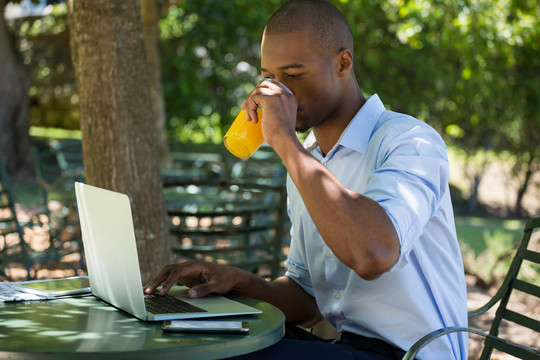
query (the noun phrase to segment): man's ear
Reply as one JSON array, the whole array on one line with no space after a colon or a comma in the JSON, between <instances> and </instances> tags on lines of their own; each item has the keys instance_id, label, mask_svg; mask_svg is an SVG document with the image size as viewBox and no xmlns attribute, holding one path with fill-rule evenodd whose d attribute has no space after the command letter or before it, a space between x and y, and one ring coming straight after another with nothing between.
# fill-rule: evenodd
<instances>
[{"instance_id":1,"label":"man's ear","mask_svg":"<svg viewBox=\"0 0 540 360\"><path fill-rule=\"evenodd\" d=\"M342 49L339 54L338 71L338 75L340 76L344 76L348 74L351 70L353 66L353 57L352 52L348 49Z\"/></svg>"}]
</instances>

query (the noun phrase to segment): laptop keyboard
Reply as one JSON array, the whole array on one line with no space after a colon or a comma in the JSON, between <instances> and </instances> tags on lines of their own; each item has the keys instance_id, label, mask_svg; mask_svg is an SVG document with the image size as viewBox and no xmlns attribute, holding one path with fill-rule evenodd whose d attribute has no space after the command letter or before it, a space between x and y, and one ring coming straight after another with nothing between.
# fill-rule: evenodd
<instances>
[{"instance_id":1,"label":"laptop keyboard","mask_svg":"<svg viewBox=\"0 0 540 360\"><path fill-rule=\"evenodd\" d=\"M152 294L148 295L145 295L145 304L147 311L155 314L172 313L181 313L204 312L208 312L203 309L190 304L175 297L170 295L165 295L163 296Z\"/></svg>"}]
</instances>

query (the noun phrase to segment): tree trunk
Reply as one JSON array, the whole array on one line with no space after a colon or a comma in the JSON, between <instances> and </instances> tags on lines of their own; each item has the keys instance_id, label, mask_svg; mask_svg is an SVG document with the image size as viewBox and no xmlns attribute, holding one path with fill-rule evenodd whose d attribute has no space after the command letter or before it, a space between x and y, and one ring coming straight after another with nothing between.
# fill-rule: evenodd
<instances>
[{"instance_id":1,"label":"tree trunk","mask_svg":"<svg viewBox=\"0 0 540 360\"><path fill-rule=\"evenodd\" d=\"M158 23L159 17L157 4L155 0L140 0L143 26L143 30L150 82L152 106L156 131L156 144L160 166L163 167L170 167L171 161L169 147L166 135L166 115L163 91L161 67L161 61L159 47L159 36Z\"/></svg>"},{"instance_id":2,"label":"tree trunk","mask_svg":"<svg viewBox=\"0 0 540 360\"><path fill-rule=\"evenodd\" d=\"M516 216L521 216L524 209L522 203L524 196L527 190L531 179L534 173L533 169L534 163L535 158L533 153L531 153L528 161L522 163L526 166L525 177L521 185L518 190L515 204L513 214ZM516 178L520 179L519 178L519 172L516 172Z\"/></svg>"},{"instance_id":3,"label":"tree trunk","mask_svg":"<svg viewBox=\"0 0 540 360\"><path fill-rule=\"evenodd\" d=\"M24 170L28 172L31 168L29 124L28 93L30 82L24 66L16 50L13 38L9 34L4 16L6 0L0 0L0 62L1 66L0 75L0 158L5 159L8 170L13 171Z\"/></svg>"},{"instance_id":4,"label":"tree trunk","mask_svg":"<svg viewBox=\"0 0 540 360\"><path fill-rule=\"evenodd\" d=\"M145 282L158 270L172 259L168 236L168 230L155 139L155 129L145 51L139 2L131 0L94 0L90 1L68 0L68 13L72 57L79 94L85 175L89 184L128 194L131 200L142 277Z\"/></svg>"}]
</instances>

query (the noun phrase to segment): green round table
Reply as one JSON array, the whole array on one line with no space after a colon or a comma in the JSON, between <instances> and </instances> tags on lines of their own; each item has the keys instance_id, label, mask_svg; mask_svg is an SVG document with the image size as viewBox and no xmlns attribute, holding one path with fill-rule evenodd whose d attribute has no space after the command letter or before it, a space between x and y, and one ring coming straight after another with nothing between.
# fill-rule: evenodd
<instances>
[{"instance_id":1,"label":"green round table","mask_svg":"<svg viewBox=\"0 0 540 360\"><path fill-rule=\"evenodd\" d=\"M161 329L161 322L143 322L111 306L92 296L86 297L16 303L0 304L0 358L5 359L168 359L212 359L228 357L252 352L269 346L279 341L284 335L284 316L279 309L265 302L243 297L229 296L231 298L262 310L261 314L220 318L249 321L251 329L248 335L224 334L200 334L164 333Z\"/></svg>"}]
</instances>

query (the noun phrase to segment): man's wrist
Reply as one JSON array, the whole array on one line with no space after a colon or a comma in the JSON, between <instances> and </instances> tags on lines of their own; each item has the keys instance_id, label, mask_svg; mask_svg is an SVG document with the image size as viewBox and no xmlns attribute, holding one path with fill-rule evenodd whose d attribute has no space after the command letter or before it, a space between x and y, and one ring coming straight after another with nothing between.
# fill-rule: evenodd
<instances>
[{"instance_id":1,"label":"man's wrist","mask_svg":"<svg viewBox=\"0 0 540 360\"><path fill-rule=\"evenodd\" d=\"M297 151L305 151L302 145L298 139L295 133L291 134L284 134L275 138L277 139L270 144L274 150L286 165L288 161L288 157L293 156L299 152Z\"/></svg>"}]
</instances>

